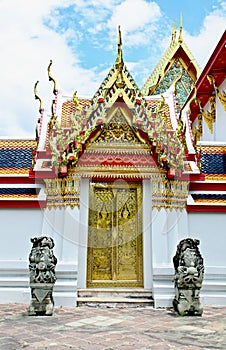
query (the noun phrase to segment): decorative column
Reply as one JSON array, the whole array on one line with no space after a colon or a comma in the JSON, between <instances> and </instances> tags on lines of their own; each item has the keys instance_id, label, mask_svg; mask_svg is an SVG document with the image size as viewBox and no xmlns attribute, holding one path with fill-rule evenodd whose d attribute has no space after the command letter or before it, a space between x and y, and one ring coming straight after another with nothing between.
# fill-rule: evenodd
<instances>
[{"instance_id":1,"label":"decorative column","mask_svg":"<svg viewBox=\"0 0 226 350\"><path fill-rule=\"evenodd\" d=\"M43 236L41 237L35 237L30 239L33 244L29 257L30 282L31 294L31 302L28 311L28 315L35 315L39 314L52 315L53 311L54 302L52 294L54 284L56 280L55 271L55 267L58 259L53 255L54 240L50 237Z\"/></svg>"}]
</instances>

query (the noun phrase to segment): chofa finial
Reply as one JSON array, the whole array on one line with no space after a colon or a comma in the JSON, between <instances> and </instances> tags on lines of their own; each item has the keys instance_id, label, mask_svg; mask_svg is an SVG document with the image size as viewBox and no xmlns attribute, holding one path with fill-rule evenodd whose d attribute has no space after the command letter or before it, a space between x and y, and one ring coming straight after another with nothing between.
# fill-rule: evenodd
<instances>
[{"instance_id":1,"label":"chofa finial","mask_svg":"<svg viewBox=\"0 0 226 350\"><path fill-rule=\"evenodd\" d=\"M39 107L39 111L40 113L44 110L43 109L42 99L38 96L37 91L37 86L39 82L40 81L36 81L35 85L34 86L34 91L35 99L38 99L40 104Z\"/></svg>"},{"instance_id":2,"label":"chofa finial","mask_svg":"<svg viewBox=\"0 0 226 350\"><path fill-rule=\"evenodd\" d=\"M54 85L53 93L56 95L58 91L57 88L56 80L52 77L50 72L50 68L52 64L52 60L50 60L50 62L48 66L48 70L47 68L48 73L49 81L53 81Z\"/></svg>"}]
</instances>

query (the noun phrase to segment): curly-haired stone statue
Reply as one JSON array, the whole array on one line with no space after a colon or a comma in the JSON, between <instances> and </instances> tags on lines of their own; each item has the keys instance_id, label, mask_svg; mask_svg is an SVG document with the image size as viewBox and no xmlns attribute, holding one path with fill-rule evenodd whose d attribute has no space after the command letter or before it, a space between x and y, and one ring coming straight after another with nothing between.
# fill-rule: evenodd
<instances>
[{"instance_id":1,"label":"curly-haired stone statue","mask_svg":"<svg viewBox=\"0 0 226 350\"><path fill-rule=\"evenodd\" d=\"M54 303L52 293L54 284L56 280L55 271L55 267L58 259L53 255L54 240L50 237L43 236L41 237L35 237L30 239L33 244L29 257L30 282L31 294L31 302L28 311L28 315L35 315L39 314L52 315Z\"/></svg>"},{"instance_id":2,"label":"curly-haired stone statue","mask_svg":"<svg viewBox=\"0 0 226 350\"><path fill-rule=\"evenodd\" d=\"M195 239L188 238L180 241L180 242L177 246L177 250L173 260L175 271L174 282L175 280L175 297L173 301L174 310L181 315L202 315L203 309L200 303L199 295L202 285L204 270L203 259L198 248L199 240Z\"/></svg>"}]
</instances>

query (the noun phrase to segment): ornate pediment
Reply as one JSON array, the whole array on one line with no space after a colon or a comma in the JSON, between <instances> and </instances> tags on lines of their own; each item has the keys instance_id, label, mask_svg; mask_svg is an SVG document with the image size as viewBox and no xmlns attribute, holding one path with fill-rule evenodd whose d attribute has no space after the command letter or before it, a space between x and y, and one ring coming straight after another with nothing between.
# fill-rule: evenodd
<instances>
[{"instance_id":1,"label":"ornate pediment","mask_svg":"<svg viewBox=\"0 0 226 350\"><path fill-rule=\"evenodd\" d=\"M117 107L110 113L110 117L108 117L106 122L102 124L100 131L96 135L94 139L91 138L91 142L97 145L104 144L109 146L119 144L121 144L122 148L127 146L129 144L144 144L144 142L139 135L134 126L133 128L132 122L126 107Z\"/></svg>"}]
</instances>

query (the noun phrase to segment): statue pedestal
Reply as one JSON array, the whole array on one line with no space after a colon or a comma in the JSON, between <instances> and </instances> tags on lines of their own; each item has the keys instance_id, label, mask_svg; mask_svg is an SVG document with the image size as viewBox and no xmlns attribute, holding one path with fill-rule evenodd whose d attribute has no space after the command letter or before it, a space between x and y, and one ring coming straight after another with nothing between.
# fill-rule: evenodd
<instances>
[{"instance_id":1,"label":"statue pedestal","mask_svg":"<svg viewBox=\"0 0 226 350\"><path fill-rule=\"evenodd\" d=\"M175 311L180 315L201 316L203 312L203 309L200 303L199 294L199 289L191 288L193 289L181 289L179 288L176 292L176 296L173 301L173 306Z\"/></svg>"},{"instance_id":2,"label":"statue pedestal","mask_svg":"<svg viewBox=\"0 0 226 350\"><path fill-rule=\"evenodd\" d=\"M30 315L43 314L48 315L52 315L53 313L53 309L54 303L52 294L53 290L53 285L55 284L37 283L32 283L30 284L31 290L31 302L28 310L28 314Z\"/></svg>"}]
</instances>

